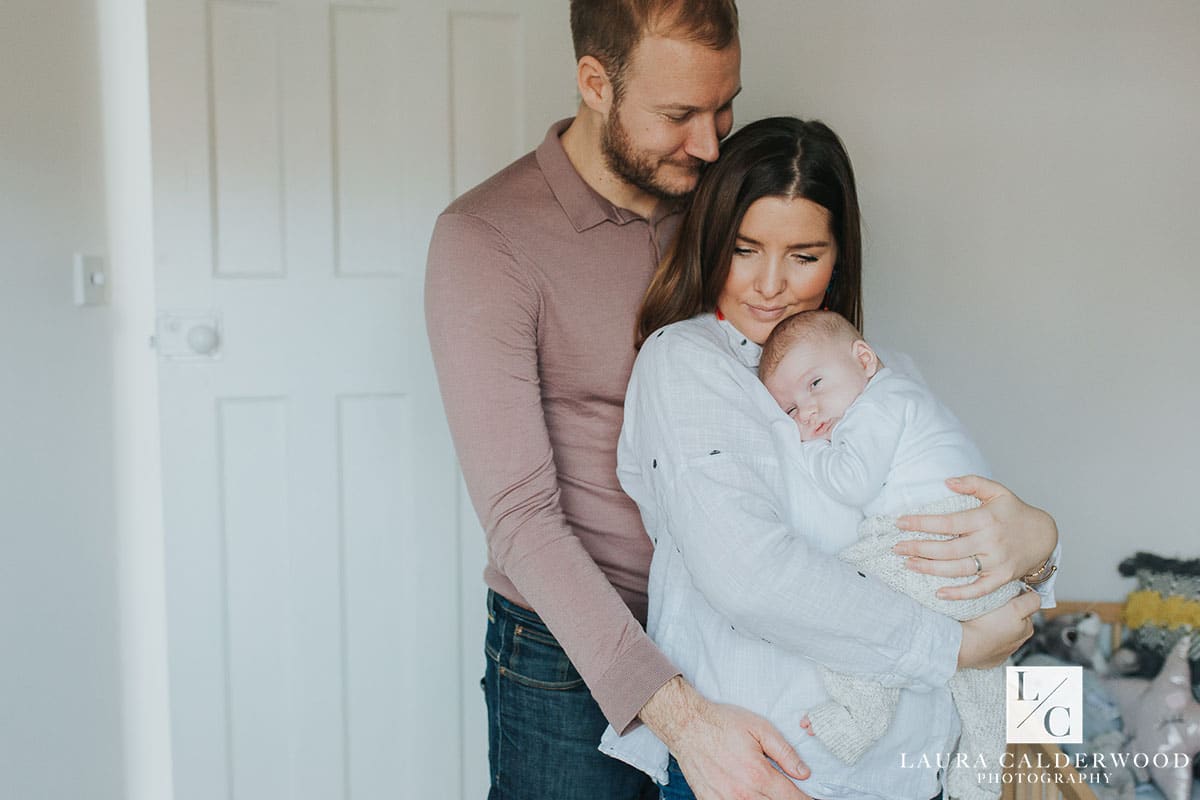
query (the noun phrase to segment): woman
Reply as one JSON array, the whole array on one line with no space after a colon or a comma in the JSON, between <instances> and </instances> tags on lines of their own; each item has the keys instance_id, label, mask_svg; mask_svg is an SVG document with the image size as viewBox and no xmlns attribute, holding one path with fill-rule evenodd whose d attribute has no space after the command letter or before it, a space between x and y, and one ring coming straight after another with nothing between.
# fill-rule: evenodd
<instances>
[{"instance_id":1,"label":"woman","mask_svg":"<svg viewBox=\"0 0 1200 800\"><path fill-rule=\"evenodd\" d=\"M821 123L774 117L746 126L723 145L720 160L705 172L673 251L656 272L639 314L639 355L628 390L618 457L622 487L637 502L656 549L651 571L648 631L699 691L710 699L742 705L772 720L813 771L799 786L814 797L923 800L939 793L936 763L952 750L959 726L945 683L956 667L993 667L1029 635L1037 595L1023 595L996 611L968 623L950 621L858 574L833 555L854 540L858 514L822 495L779 454L796 439L773 440L770 425L783 414L754 374L761 345L779 321L799 311L828 307L861 326L861 248L858 207L850 162L837 136ZM984 501L983 508L941 518L917 518L920 529L966 534L953 541L908 544L917 570L946 575L980 575L978 581L950 592L950 597L976 596L1016 577L1046 573L1058 537L1051 519L992 482L971 478L958 485ZM800 716L825 698L815 662L904 688L891 729L851 770L799 731ZM643 730L616 742L609 736L603 748L663 780L667 766L663 747ZM693 796L672 760L664 799Z\"/></svg>"}]
</instances>

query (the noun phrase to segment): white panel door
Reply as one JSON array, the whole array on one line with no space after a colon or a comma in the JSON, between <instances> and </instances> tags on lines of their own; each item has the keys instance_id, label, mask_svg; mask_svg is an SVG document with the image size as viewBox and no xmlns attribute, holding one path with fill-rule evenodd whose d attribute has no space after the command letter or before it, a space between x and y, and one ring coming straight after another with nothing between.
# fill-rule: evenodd
<instances>
[{"instance_id":1,"label":"white panel door","mask_svg":"<svg viewBox=\"0 0 1200 800\"><path fill-rule=\"evenodd\" d=\"M566 3L507 0L332 2L325 0L150 0L149 28L169 645L175 800L345 800L482 797L485 792L485 720L478 682L482 672L482 538L462 495L425 340L422 303L424 256L435 215L452 197L538 143L550 121L570 114L575 103Z\"/></svg>"}]
</instances>

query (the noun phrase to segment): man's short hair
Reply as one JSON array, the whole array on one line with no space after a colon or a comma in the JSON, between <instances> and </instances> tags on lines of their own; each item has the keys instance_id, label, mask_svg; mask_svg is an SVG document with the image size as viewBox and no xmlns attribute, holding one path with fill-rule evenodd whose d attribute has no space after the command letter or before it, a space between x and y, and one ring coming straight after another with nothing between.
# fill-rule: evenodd
<instances>
[{"instance_id":1,"label":"man's short hair","mask_svg":"<svg viewBox=\"0 0 1200 800\"><path fill-rule=\"evenodd\" d=\"M777 324L763 346L759 366L759 378L764 382L770 378L789 351L798 344L825 342L844 340L848 345L862 338L860 331L838 312L824 310L812 310L797 313Z\"/></svg>"},{"instance_id":2,"label":"man's short hair","mask_svg":"<svg viewBox=\"0 0 1200 800\"><path fill-rule=\"evenodd\" d=\"M738 16L735 0L570 0L570 18L576 61L588 55L597 59L603 66L618 98L621 94L626 71L633 50L647 33L699 43L716 50L724 49L734 41L738 32Z\"/></svg>"}]
</instances>

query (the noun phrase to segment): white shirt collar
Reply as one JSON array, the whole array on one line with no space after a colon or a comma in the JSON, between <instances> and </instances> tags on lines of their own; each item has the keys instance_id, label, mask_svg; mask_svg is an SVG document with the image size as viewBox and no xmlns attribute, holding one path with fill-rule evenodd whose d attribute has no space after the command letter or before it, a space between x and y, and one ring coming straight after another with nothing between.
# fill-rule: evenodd
<instances>
[{"instance_id":1,"label":"white shirt collar","mask_svg":"<svg viewBox=\"0 0 1200 800\"><path fill-rule=\"evenodd\" d=\"M739 362L753 370L757 370L761 355L762 347L749 339L741 332L727 319L719 318L714 312L710 318L722 331L730 347L730 351Z\"/></svg>"}]
</instances>

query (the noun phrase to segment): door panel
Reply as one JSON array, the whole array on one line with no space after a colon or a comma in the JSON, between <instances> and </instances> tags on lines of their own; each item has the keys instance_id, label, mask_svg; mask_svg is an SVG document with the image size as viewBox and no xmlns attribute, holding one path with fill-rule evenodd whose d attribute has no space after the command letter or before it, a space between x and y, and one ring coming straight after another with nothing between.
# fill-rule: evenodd
<instances>
[{"instance_id":1,"label":"door panel","mask_svg":"<svg viewBox=\"0 0 1200 800\"><path fill-rule=\"evenodd\" d=\"M283 276L284 268L282 211L284 198L282 151L284 136L280 112L279 13L275 5L218 0L209 6L209 53L207 59L211 84L209 93L212 161L211 172L214 217L215 273L222 277Z\"/></svg>"}]
</instances>

